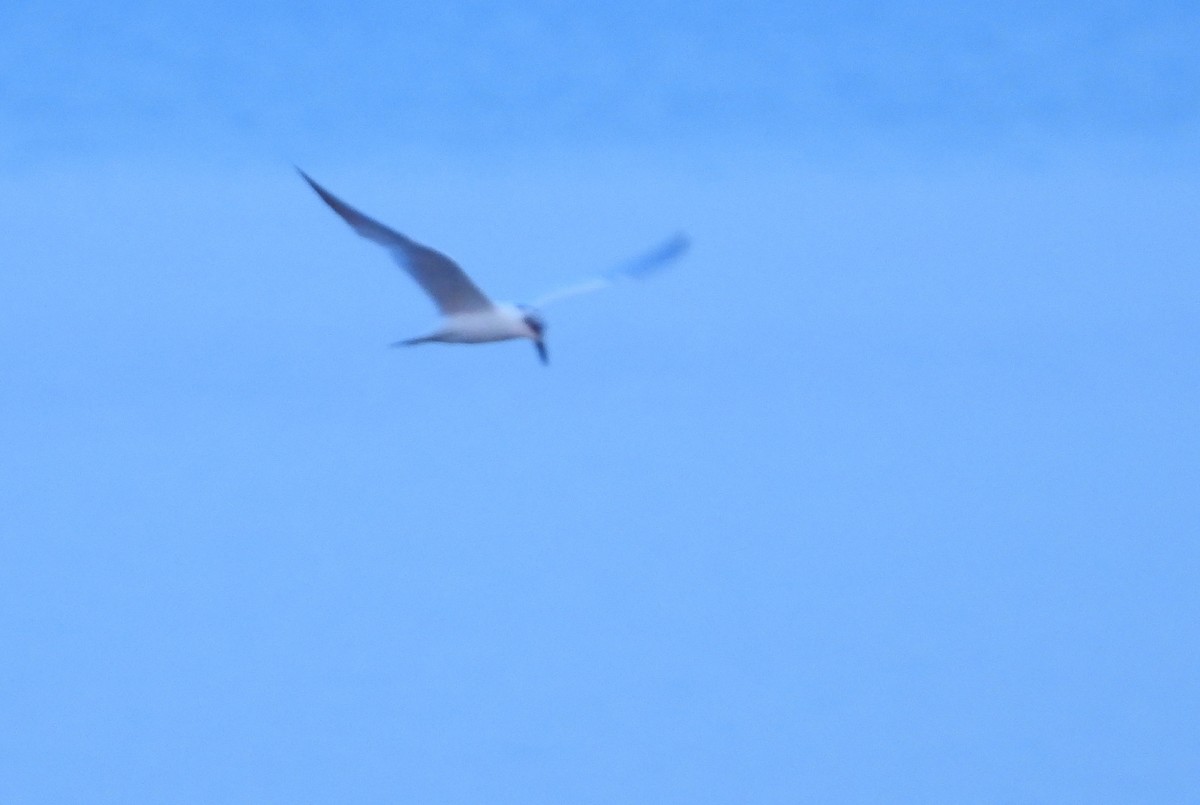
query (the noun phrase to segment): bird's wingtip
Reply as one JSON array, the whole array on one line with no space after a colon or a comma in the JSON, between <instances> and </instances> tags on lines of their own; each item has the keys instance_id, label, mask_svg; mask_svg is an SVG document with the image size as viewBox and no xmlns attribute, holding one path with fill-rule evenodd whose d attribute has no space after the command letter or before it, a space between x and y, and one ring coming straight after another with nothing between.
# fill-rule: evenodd
<instances>
[{"instance_id":1,"label":"bird's wingtip","mask_svg":"<svg viewBox=\"0 0 1200 805\"><path fill-rule=\"evenodd\" d=\"M316 183L304 170L297 165L293 164L292 166L299 175L302 178L310 185L315 187Z\"/></svg>"}]
</instances>

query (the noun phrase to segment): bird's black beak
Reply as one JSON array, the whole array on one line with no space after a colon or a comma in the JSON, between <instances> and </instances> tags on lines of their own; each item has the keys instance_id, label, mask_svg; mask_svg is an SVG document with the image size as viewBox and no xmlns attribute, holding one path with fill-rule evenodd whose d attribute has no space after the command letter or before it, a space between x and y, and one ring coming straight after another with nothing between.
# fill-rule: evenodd
<instances>
[{"instance_id":1,"label":"bird's black beak","mask_svg":"<svg viewBox=\"0 0 1200 805\"><path fill-rule=\"evenodd\" d=\"M534 342L539 358L544 366L549 364L547 348L543 340L539 339Z\"/></svg>"}]
</instances>

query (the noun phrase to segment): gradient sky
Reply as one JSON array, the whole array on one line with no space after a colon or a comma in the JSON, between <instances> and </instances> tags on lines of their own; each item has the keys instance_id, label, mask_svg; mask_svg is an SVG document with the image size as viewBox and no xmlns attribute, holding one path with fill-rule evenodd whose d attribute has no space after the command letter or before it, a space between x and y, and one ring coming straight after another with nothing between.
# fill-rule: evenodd
<instances>
[{"instance_id":1,"label":"gradient sky","mask_svg":"<svg viewBox=\"0 0 1200 805\"><path fill-rule=\"evenodd\" d=\"M550 3L349 4L13 4L0 13L0 433L0 802L1191 802L1200 799L1200 363L1200 184L1200 11L1186 3L1008 3L1001 8L900 3L617 3L578 12ZM695 246L676 271L547 310L552 366L541 368L529 344L386 349L430 326L434 311L413 283L333 216L291 170L293 162L364 211L453 256L494 296L522 300L607 267L682 228Z\"/></svg>"}]
</instances>

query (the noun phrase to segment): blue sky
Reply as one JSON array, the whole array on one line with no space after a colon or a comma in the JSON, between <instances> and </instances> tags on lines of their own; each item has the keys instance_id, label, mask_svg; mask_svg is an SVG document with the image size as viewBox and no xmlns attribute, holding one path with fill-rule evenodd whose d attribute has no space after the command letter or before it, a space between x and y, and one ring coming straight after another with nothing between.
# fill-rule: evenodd
<instances>
[{"instance_id":1,"label":"blue sky","mask_svg":"<svg viewBox=\"0 0 1200 805\"><path fill-rule=\"evenodd\" d=\"M429 802L1192 801L1197 799L1199 443L1197 227L1198 13L1187 4L1010 4L1002 7L662 3L571 12L550 4L286 6L11 6L0 32L0 367L0 641L0 800L18 802L418 801ZM349 201L458 259L491 294L521 300L606 267L682 227L696 244L679 270L547 311L552 367L543 370L528 344L388 350L385 344L427 328L433 311L412 283L329 213L290 169L295 161Z\"/></svg>"}]
</instances>

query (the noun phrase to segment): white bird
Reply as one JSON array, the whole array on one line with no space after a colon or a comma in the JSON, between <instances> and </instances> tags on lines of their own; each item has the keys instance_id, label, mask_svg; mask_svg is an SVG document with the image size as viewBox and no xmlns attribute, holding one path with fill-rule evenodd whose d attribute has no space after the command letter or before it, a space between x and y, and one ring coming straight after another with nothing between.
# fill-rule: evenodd
<instances>
[{"instance_id":1,"label":"white bird","mask_svg":"<svg viewBox=\"0 0 1200 805\"><path fill-rule=\"evenodd\" d=\"M455 343L480 343L525 338L532 340L543 364L548 363L544 322L538 309L551 302L604 288L624 279L639 278L665 266L686 251L689 241L680 233L655 249L591 280L544 295L532 305L492 302L454 261L437 251L416 242L362 213L329 192L298 168L301 176L328 205L360 235L384 247L433 300L442 316L441 326L430 334L397 342L392 346L407 346L432 342Z\"/></svg>"}]
</instances>

